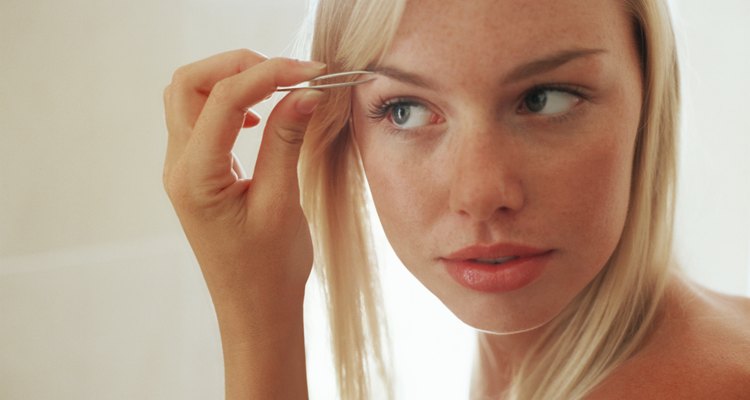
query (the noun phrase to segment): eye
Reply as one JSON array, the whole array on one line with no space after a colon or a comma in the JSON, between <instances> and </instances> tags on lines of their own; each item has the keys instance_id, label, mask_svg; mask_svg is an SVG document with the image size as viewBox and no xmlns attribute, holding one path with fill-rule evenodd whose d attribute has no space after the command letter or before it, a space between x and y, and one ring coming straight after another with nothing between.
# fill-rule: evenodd
<instances>
[{"instance_id":1,"label":"eye","mask_svg":"<svg viewBox=\"0 0 750 400\"><path fill-rule=\"evenodd\" d=\"M519 112L526 114L553 115L564 114L581 102L581 96L569 89L551 88L538 88L533 90L525 95L519 108Z\"/></svg>"},{"instance_id":2,"label":"eye","mask_svg":"<svg viewBox=\"0 0 750 400\"><path fill-rule=\"evenodd\" d=\"M379 122L386 120L392 129L400 131L423 128L429 125L438 124L442 122L442 118L427 106L415 100L399 98L390 100L380 100L379 103L373 104L370 108L368 116L374 121Z\"/></svg>"},{"instance_id":3,"label":"eye","mask_svg":"<svg viewBox=\"0 0 750 400\"><path fill-rule=\"evenodd\" d=\"M411 129L425 126L435 122L435 114L424 106L416 103L404 102L399 102L391 105L388 117L390 121L400 129Z\"/></svg>"}]
</instances>

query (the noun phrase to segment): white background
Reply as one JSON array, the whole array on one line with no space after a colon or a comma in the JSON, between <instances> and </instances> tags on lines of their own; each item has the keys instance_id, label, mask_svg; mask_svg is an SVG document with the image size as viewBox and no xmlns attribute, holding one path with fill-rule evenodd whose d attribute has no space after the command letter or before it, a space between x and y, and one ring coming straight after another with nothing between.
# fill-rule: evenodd
<instances>
[{"instance_id":1,"label":"white background","mask_svg":"<svg viewBox=\"0 0 750 400\"><path fill-rule=\"evenodd\" d=\"M223 393L220 346L210 299L161 186L161 165L165 146L161 94L176 66L228 49L250 47L269 55L290 54L290 45L307 12L304 0L246 1L171 0L118 2L111 0L4 0L0 5L0 351L0 399L216 399ZM678 252L681 262L695 279L714 289L736 294L750 293L750 127L746 97L750 90L749 2L741 0L706 1L673 0L685 85L678 222ZM467 394L469 365L473 350L472 334L406 272L384 244L381 257L395 350L399 398L462 398ZM334 397L321 306L312 287L307 306L310 389L312 398L326 399ZM243 133L238 146L244 162L251 168L259 137L258 130Z\"/></svg>"}]
</instances>

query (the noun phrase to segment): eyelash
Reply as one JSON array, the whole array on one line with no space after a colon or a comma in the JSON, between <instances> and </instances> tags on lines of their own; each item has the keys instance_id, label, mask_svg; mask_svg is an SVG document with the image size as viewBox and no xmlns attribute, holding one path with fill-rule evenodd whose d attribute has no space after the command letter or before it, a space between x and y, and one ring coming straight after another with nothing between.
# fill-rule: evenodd
<instances>
[{"instance_id":1,"label":"eyelash","mask_svg":"<svg viewBox=\"0 0 750 400\"><path fill-rule=\"evenodd\" d=\"M429 109L431 108L421 101L406 97L399 97L388 99L380 98L370 106L367 114L368 118L375 122L381 122L387 118L395 106L419 106ZM542 84L533 87L522 94L517 101L518 105L516 110L528 115L534 115L534 113L520 111L525 107L524 102L527 97L535 92L550 91L557 91L575 96L585 101L590 101L590 97L585 93L583 88L574 85L560 84ZM560 115L542 116L538 118L545 118L548 122L555 123L560 123L566 121L571 117L570 113L565 113ZM407 130L393 127L388 127L395 132L403 132Z\"/></svg>"},{"instance_id":2,"label":"eyelash","mask_svg":"<svg viewBox=\"0 0 750 400\"><path fill-rule=\"evenodd\" d=\"M517 102L520 105L515 109L523 114L534 116L535 114L526 110L524 111L526 98L530 95L537 92L559 92L571 95L576 97L583 101L590 101L591 97L586 93L584 88L575 85L561 84L542 84L533 87L522 94ZM550 116L539 115L536 117L545 119L551 123L561 123L566 121L572 117L571 112L566 112L559 115L548 115Z\"/></svg>"},{"instance_id":3,"label":"eyelash","mask_svg":"<svg viewBox=\"0 0 750 400\"><path fill-rule=\"evenodd\" d=\"M368 118L374 121L379 122L387 118L395 106L409 105L414 106L425 106L422 102L407 98L399 98L385 99L380 97L377 102L370 106L368 112Z\"/></svg>"},{"instance_id":4,"label":"eyelash","mask_svg":"<svg viewBox=\"0 0 750 400\"><path fill-rule=\"evenodd\" d=\"M371 120L376 123L382 122L388 118L392 111L397 106L418 106L427 108L429 111L430 107L425 104L421 101L406 97L399 97L387 99L380 97L377 102L373 103L369 108L366 116ZM406 129L399 128L391 123L386 126L388 134L399 134L409 131L413 132L419 130L423 127L418 128Z\"/></svg>"}]
</instances>

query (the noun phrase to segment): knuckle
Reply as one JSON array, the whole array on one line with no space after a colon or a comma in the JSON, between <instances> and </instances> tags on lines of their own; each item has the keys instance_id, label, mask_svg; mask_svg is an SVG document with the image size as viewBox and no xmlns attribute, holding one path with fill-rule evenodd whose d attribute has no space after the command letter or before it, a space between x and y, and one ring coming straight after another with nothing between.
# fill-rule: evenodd
<instances>
[{"instance_id":1,"label":"knuckle","mask_svg":"<svg viewBox=\"0 0 750 400\"><path fill-rule=\"evenodd\" d=\"M295 65L296 64L295 60L287 58L281 57L274 57L270 59L269 58L268 62L276 66L283 67L291 67Z\"/></svg>"},{"instance_id":2,"label":"knuckle","mask_svg":"<svg viewBox=\"0 0 750 400\"><path fill-rule=\"evenodd\" d=\"M163 91L163 101L165 105L169 104L171 100L173 93L173 88L172 84L170 84L165 87Z\"/></svg>"},{"instance_id":3,"label":"knuckle","mask_svg":"<svg viewBox=\"0 0 750 400\"><path fill-rule=\"evenodd\" d=\"M191 195L184 184L179 180L169 177L164 177L164 187L166 194L176 210L185 210L191 208Z\"/></svg>"},{"instance_id":4,"label":"knuckle","mask_svg":"<svg viewBox=\"0 0 750 400\"><path fill-rule=\"evenodd\" d=\"M190 65L180 67L175 70L172 76L172 84L177 85L184 84L184 82L188 81L190 74Z\"/></svg>"},{"instance_id":5,"label":"knuckle","mask_svg":"<svg viewBox=\"0 0 750 400\"><path fill-rule=\"evenodd\" d=\"M236 49L232 51L233 54L240 57L245 58L254 57L255 53L252 51L246 48L239 48L241 49Z\"/></svg>"},{"instance_id":6,"label":"knuckle","mask_svg":"<svg viewBox=\"0 0 750 400\"><path fill-rule=\"evenodd\" d=\"M238 73L250 68L261 62L268 60L266 57L260 54L249 49L244 48L232 51L232 57L238 60L237 64L238 66Z\"/></svg>"},{"instance_id":7,"label":"knuckle","mask_svg":"<svg viewBox=\"0 0 750 400\"><path fill-rule=\"evenodd\" d=\"M278 126L274 131L278 138L287 144L295 146L299 146L303 143L304 133L299 127L286 125L284 126Z\"/></svg>"},{"instance_id":8,"label":"knuckle","mask_svg":"<svg viewBox=\"0 0 750 400\"><path fill-rule=\"evenodd\" d=\"M245 48L241 48L233 51L233 56L244 62L255 62L259 59L259 55L251 50Z\"/></svg>"},{"instance_id":9,"label":"knuckle","mask_svg":"<svg viewBox=\"0 0 750 400\"><path fill-rule=\"evenodd\" d=\"M180 187L169 168L165 168L162 175L162 181L165 192L170 195L170 197L180 191Z\"/></svg>"},{"instance_id":10,"label":"knuckle","mask_svg":"<svg viewBox=\"0 0 750 400\"><path fill-rule=\"evenodd\" d=\"M162 183L164 191L171 197L171 194L174 193L174 189L171 180L170 176L166 168L163 172L162 177Z\"/></svg>"},{"instance_id":11,"label":"knuckle","mask_svg":"<svg viewBox=\"0 0 750 400\"><path fill-rule=\"evenodd\" d=\"M175 200L187 198L189 187L185 182L186 181L185 177L184 168L182 168L178 165L173 165L169 163L165 163L162 175L162 183L165 191L169 196L173 203L177 203Z\"/></svg>"},{"instance_id":12,"label":"knuckle","mask_svg":"<svg viewBox=\"0 0 750 400\"><path fill-rule=\"evenodd\" d=\"M210 100L216 103L224 103L229 102L232 96L233 86L231 78L225 78L214 85L209 96Z\"/></svg>"},{"instance_id":13,"label":"knuckle","mask_svg":"<svg viewBox=\"0 0 750 400\"><path fill-rule=\"evenodd\" d=\"M277 75L283 71L286 71L294 67L295 61L290 59L279 57L275 57L268 59L265 63L264 67L273 73L273 75Z\"/></svg>"}]
</instances>

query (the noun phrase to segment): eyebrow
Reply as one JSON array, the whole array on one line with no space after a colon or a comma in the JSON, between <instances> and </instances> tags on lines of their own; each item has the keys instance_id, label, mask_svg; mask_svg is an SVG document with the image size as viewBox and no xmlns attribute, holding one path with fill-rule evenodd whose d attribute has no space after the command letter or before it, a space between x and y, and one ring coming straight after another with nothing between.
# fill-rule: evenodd
<instances>
[{"instance_id":1,"label":"eyebrow","mask_svg":"<svg viewBox=\"0 0 750 400\"><path fill-rule=\"evenodd\" d=\"M536 75L556 69L567 63L577 59L599 54L606 53L606 50L600 49L572 49L568 50L564 50L546 57L523 64L515 68L503 79L502 83L506 84L519 81L530 77ZM366 69L373 72L404 83L428 89L433 89L439 86L436 82L426 77L399 69L400 68L384 65Z\"/></svg>"},{"instance_id":2,"label":"eyebrow","mask_svg":"<svg viewBox=\"0 0 750 400\"><path fill-rule=\"evenodd\" d=\"M438 87L438 84L427 78L414 73L408 72L395 67L385 66L377 66L372 68L368 68L368 70L401 82L420 87L430 89Z\"/></svg>"},{"instance_id":3,"label":"eyebrow","mask_svg":"<svg viewBox=\"0 0 750 400\"><path fill-rule=\"evenodd\" d=\"M558 52L550 56L523 64L513 69L502 82L505 84L515 82L546 72L556 69L567 63L577 59L599 54L606 53L606 50L600 49L572 49Z\"/></svg>"}]
</instances>

